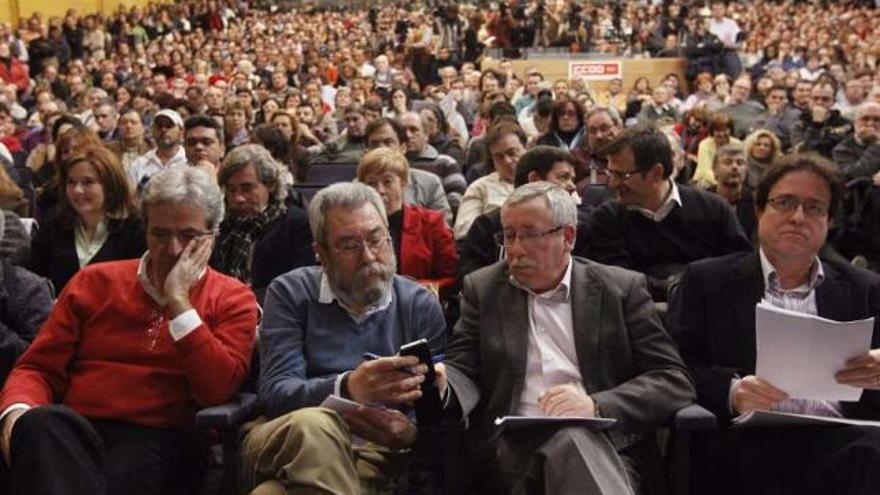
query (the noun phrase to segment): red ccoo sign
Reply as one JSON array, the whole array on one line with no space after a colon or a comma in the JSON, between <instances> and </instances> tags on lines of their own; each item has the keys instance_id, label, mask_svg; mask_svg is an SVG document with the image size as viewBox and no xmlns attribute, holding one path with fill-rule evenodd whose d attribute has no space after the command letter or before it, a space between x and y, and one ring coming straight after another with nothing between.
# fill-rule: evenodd
<instances>
[{"instance_id":1,"label":"red ccoo sign","mask_svg":"<svg viewBox=\"0 0 880 495\"><path fill-rule=\"evenodd\" d=\"M622 63L619 61L576 61L569 63L569 79L580 78L586 80L608 80L616 78L622 78Z\"/></svg>"}]
</instances>

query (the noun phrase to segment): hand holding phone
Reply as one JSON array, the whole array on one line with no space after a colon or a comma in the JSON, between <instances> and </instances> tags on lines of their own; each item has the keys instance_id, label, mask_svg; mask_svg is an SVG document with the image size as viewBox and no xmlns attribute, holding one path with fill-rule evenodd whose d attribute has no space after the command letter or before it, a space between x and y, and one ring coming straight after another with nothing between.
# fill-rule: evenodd
<instances>
[{"instance_id":1,"label":"hand holding phone","mask_svg":"<svg viewBox=\"0 0 880 495\"><path fill-rule=\"evenodd\" d=\"M420 385L421 397L413 403L419 425L426 425L438 422L443 417L443 408L437 384L437 375L434 366L435 359L426 339L421 339L405 345L400 348L399 353L400 357L413 356L417 358L420 366L425 366L427 369L424 375L424 380Z\"/></svg>"}]
</instances>

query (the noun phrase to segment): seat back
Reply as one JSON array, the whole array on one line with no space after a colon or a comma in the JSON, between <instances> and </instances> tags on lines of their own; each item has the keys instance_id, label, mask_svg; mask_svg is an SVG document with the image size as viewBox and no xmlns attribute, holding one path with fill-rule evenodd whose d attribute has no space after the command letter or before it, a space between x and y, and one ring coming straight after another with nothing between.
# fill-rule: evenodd
<instances>
[{"instance_id":1,"label":"seat back","mask_svg":"<svg viewBox=\"0 0 880 495\"><path fill-rule=\"evenodd\" d=\"M311 200L317 193L327 185L325 184L305 183L293 184L293 189L299 193L302 199L302 207L307 209Z\"/></svg>"},{"instance_id":2,"label":"seat back","mask_svg":"<svg viewBox=\"0 0 880 495\"><path fill-rule=\"evenodd\" d=\"M310 164L306 176L306 183L313 184L329 185L338 182L349 182L356 178L357 163L345 162L336 163L330 162L319 162Z\"/></svg>"}]
</instances>

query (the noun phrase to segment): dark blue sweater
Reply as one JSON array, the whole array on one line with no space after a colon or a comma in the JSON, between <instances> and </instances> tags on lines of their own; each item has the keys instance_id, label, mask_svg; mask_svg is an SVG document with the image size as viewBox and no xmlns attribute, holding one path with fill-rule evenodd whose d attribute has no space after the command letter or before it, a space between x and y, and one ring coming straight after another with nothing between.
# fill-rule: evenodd
<instances>
[{"instance_id":1,"label":"dark blue sweater","mask_svg":"<svg viewBox=\"0 0 880 495\"><path fill-rule=\"evenodd\" d=\"M434 355L446 352L446 325L439 303L435 297L414 281L398 276L394 277L392 300L389 307L357 322L335 301L329 304L319 303L322 267L303 267L273 279L266 293L263 318L259 333L260 365L259 396L267 415L272 418L303 407L316 406L333 393L337 376L358 366L363 360L362 353L369 352L382 356L395 355L402 345L423 338L427 339Z\"/></svg>"}]
</instances>

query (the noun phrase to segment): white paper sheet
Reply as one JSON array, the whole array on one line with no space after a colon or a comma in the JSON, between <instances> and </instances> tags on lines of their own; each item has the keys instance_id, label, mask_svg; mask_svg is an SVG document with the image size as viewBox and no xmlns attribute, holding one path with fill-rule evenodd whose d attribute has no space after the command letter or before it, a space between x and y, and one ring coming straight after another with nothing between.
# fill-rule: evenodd
<instances>
[{"instance_id":1,"label":"white paper sheet","mask_svg":"<svg viewBox=\"0 0 880 495\"><path fill-rule=\"evenodd\" d=\"M836 322L816 316L795 312L776 307L763 301L756 306L756 344L757 350L756 375L789 394L791 398L843 401L857 401L862 393L862 389L837 383L834 378L835 373L843 369L846 360L865 353L869 350L874 323L874 318L850 322Z\"/></svg>"},{"instance_id":2,"label":"white paper sheet","mask_svg":"<svg viewBox=\"0 0 880 495\"><path fill-rule=\"evenodd\" d=\"M331 409L339 413L344 413L357 410L363 404L335 395L330 394L319 406ZM377 409L384 409L384 406L379 406L371 404L367 404L367 406Z\"/></svg>"},{"instance_id":3,"label":"white paper sheet","mask_svg":"<svg viewBox=\"0 0 880 495\"><path fill-rule=\"evenodd\" d=\"M733 419L732 423L734 427L766 427L789 426L820 426L851 425L880 427L880 422L864 420L857 420L829 417L784 413L769 411L757 410Z\"/></svg>"},{"instance_id":4,"label":"white paper sheet","mask_svg":"<svg viewBox=\"0 0 880 495\"><path fill-rule=\"evenodd\" d=\"M612 418L567 417L533 416L505 416L495 420L495 425L500 428L515 429L534 427L559 426L581 426L596 430L602 430L610 428L616 424L617 420Z\"/></svg>"}]
</instances>

